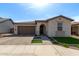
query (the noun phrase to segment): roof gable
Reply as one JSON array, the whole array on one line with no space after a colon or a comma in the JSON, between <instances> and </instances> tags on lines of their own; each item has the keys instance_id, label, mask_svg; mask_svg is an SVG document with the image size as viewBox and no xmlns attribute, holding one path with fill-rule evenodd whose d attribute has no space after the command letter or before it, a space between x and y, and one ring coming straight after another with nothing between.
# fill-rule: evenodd
<instances>
[{"instance_id":1,"label":"roof gable","mask_svg":"<svg viewBox=\"0 0 79 59\"><path fill-rule=\"evenodd\" d=\"M47 19L47 21L53 20L59 17L61 17L71 21L75 21L74 20L68 17L62 16L64 15L60 15L52 18Z\"/></svg>"},{"instance_id":2,"label":"roof gable","mask_svg":"<svg viewBox=\"0 0 79 59\"><path fill-rule=\"evenodd\" d=\"M56 18L61 17L66 19L70 21L74 21L74 20L68 17L61 15L54 17L44 20L36 20L36 22L45 22L56 19Z\"/></svg>"},{"instance_id":3,"label":"roof gable","mask_svg":"<svg viewBox=\"0 0 79 59\"><path fill-rule=\"evenodd\" d=\"M3 23L7 21L11 21L13 25L15 23L11 20L13 19L7 18L0 18L0 23Z\"/></svg>"}]
</instances>

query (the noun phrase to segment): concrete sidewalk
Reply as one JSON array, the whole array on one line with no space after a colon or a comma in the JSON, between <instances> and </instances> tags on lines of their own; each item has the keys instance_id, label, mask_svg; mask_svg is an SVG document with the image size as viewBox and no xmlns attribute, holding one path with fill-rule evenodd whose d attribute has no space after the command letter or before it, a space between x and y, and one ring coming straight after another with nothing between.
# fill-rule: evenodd
<instances>
[{"instance_id":1,"label":"concrete sidewalk","mask_svg":"<svg viewBox=\"0 0 79 59\"><path fill-rule=\"evenodd\" d=\"M25 55L26 56L79 56L79 50L69 49L71 48L66 48L61 46L53 45L0 45L0 55L7 55L7 56L11 55L15 56L14 55L18 56L16 55L23 56Z\"/></svg>"}]
</instances>

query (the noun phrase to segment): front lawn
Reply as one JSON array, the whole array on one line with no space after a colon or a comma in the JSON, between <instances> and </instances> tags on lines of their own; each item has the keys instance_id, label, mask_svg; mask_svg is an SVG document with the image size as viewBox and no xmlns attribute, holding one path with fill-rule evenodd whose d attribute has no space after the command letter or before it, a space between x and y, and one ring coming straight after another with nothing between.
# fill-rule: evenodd
<instances>
[{"instance_id":1,"label":"front lawn","mask_svg":"<svg viewBox=\"0 0 79 59\"><path fill-rule=\"evenodd\" d=\"M53 37L54 39L61 43L68 44L79 44L79 39L78 39L71 37Z\"/></svg>"},{"instance_id":2,"label":"front lawn","mask_svg":"<svg viewBox=\"0 0 79 59\"><path fill-rule=\"evenodd\" d=\"M31 41L33 42L31 43L42 43L42 40L36 39Z\"/></svg>"}]
</instances>

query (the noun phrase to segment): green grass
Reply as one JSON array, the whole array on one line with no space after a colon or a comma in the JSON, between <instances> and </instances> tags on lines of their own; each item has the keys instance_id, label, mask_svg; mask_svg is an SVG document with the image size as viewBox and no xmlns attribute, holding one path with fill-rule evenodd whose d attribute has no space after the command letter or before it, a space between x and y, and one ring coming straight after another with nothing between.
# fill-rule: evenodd
<instances>
[{"instance_id":1,"label":"green grass","mask_svg":"<svg viewBox=\"0 0 79 59\"><path fill-rule=\"evenodd\" d=\"M31 41L33 42L31 43L42 43L42 40L37 39L39 40L35 39Z\"/></svg>"},{"instance_id":2,"label":"green grass","mask_svg":"<svg viewBox=\"0 0 79 59\"><path fill-rule=\"evenodd\" d=\"M79 48L79 44L77 44L76 47Z\"/></svg>"},{"instance_id":3,"label":"green grass","mask_svg":"<svg viewBox=\"0 0 79 59\"><path fill-rule=\"evenodd\" d=\"M78 39L71 37L52 37L55 39L59 42L65 44L79 44L79 39Z\"/></svg>"},{"instance_id":4,"label":"green grass","mask_svg":"<svg viewBox=\"0 0 79 59\"><path fill-rule=\"evenodd\" d=\"M67 44L62 44L64 47L69 48L69 45Z\"/></svg>"}]
</instances>

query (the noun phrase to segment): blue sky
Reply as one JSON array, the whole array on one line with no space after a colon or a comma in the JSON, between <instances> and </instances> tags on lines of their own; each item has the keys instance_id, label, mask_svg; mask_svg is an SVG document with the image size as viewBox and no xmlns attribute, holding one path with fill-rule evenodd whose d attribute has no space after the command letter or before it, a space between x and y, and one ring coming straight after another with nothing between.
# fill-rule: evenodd
<instances>
[{"instance_id":1,"label":"blue sky","mask_svg":"<svg viewBox=\"0 0 79 59\"><path fill-rule=\"evenodd\" d=\"M79 4L75 3L56 3L58 4L54 3L48 3L46 4L42 3L44 4L40 3L35 4L37 3L0 3L0 17L12 18L14 22L27 21L39 20L37 19L41 20L48 19L48 18L60 15L63 15L71 18L77 20L75 21L79 21Z\"/></svg>"}]
</instances>

